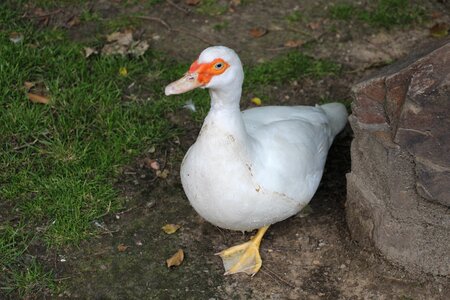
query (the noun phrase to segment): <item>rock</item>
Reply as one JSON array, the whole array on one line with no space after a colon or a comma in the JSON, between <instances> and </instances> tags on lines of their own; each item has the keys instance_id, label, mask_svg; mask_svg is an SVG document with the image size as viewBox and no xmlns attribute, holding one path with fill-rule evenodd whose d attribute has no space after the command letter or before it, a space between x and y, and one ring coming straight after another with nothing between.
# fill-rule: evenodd
<instances>
[{"instance_id":1,"label":"rock","mask_svg":"<svg viewBox=\"0 0 450 300\"><path fill-rule=\"evenodd\" d=\"M422 271L439 275L450 275L450 89L450 41L446 40L433 48L424 50L383 70L378 74L360 83L353 88L353 101L350 122L356 136L351 146L352 166L351 173L347 174L347 194L346 213L348 225L353 238L366 246L374 246L388 259L407 268L411 271Z\"/></svg>"}]
</instances>

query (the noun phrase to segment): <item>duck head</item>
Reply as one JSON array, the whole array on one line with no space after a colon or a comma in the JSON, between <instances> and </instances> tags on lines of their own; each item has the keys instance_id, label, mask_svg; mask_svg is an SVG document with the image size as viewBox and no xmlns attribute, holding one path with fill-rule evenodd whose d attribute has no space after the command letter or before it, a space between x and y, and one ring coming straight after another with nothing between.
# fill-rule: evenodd
<instances>
[{"instance_id":1,"label":"duck head","mask_svg":"<svg viewBox=\"0 0 450 300\"><path fill-rule=\"evenodd\" d=\"M165 87L165 95L181 94L194 89L198 87L203 88L207 88L211 91L219 92L226 91L241 91L244 75L241 62L237 54L232 49L222 46L215 46L204 49L198 59L192 63L188 71L183 77Z\"/></svg>"}]
</instances>

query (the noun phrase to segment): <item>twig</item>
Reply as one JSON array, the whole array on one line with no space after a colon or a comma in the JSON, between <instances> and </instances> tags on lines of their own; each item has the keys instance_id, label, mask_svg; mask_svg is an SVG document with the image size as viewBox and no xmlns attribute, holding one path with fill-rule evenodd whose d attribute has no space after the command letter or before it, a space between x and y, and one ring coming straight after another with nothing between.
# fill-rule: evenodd
<instances>
[{"instance_id":1,"label":"twig","mask_svg":"<svg viewBox=\"0 0 450 300\"><path fill-rule=\"evenodd\" d=\"M287 30L288 30L299 33L306 36L313 37L313 35L307 32L296 28L288 27Z\"/></svg>"},{"instance_id":2,"label":"twig","mask_svg":"<svg viewBox=\"0 0 450 300\"><path fill-rule=\"evenodd\" d=\"M283 283L294 290L295 286L281 277L281 276L277 274L272 271L271 271L263 266L262 267L261 271L265 272L268 275L274 279L276 279Z\"/></svg>"},{"instance_id":3,"label":"twig","mask_svg":"<svg viewBox=\"0 0 450 300\"><path fill-rule=\"evenodd\" d=\"M67 276L69 277L56 278L53 280L57 281L61 281L65 280L70 279L73 277L71 276Z\"/></svg>"},{"instance_id":4,"label":"twig","mask_svg":"<svg viewBox=\"0 0 450 300\"><path fill-rule=\"evenodd\" d=\"M169 31L177 32L183 34L189 35L211 46L217 44L197 35L189 31L184 30L180 29L175 29L170 26L167 22L160 18L155 17L143 16L138 16L138 18L146 20L153 21L157 22L161 24Z\"/></svg>"},{"instance_id":5,"label":"twig","mask_svg":"<svg viewBox=\"0 0 450 300\"><path fill-rule=\"evenodd\" d=\"M31 146L37 143L39 139L35 139L33 142L27 143L23 145L14 147L13 150L20 150L29 146Z\"/></svg>"},{"instance_id":6,"label":"twig","mask_svg":"<svg viewBox=\"0 0 450 300\"><path fill-rule=\"evenodd\" d=\"M135 208L137 207L131 207L123 211L116 213L116 215L121 215L126 213L134 209Z\"/></svg>"},{"instance_id":7,"label":"twig","mask_svg":"<svg viewBox=\"0 0 450 300\"><path fill-rule=\"evenodd\" d=\"M166 2L174 7L179 10L186 14L189 14L190 12L190 10L182 7L178 5L172 1L170 0L166 0Z\"/></svg>"},{"instance_id":8,"label":"twig","mask_svg":"<svg viewBox=\"0 0 450 300\"><path fill-rule=\"evenodd\" d=\"M167 30L172 31L172 29L170 25L168 23L161 19L156 17L142 16L136 16L141 19L153 21L158 22L164 26Z\"/></svg>"}]
</instances>

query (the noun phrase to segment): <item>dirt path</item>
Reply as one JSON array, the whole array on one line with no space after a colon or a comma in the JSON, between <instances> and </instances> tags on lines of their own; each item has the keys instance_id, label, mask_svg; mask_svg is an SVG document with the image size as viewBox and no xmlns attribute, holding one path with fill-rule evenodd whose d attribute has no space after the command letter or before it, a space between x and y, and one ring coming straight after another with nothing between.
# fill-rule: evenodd
<instances>
[{"instance_id":1,"label":"dirt path","mask_svg":"<svg viewBox=\"0 0 450 300\"><path fill-rule=\"evenodd\" d=\"M262 244L263 270L253 278L243 275L224 277L220 259L212 254L247 239L251 235L221 230L203 221L191 208L181 188L178 174L180 158L195 138L199 127L190 123L188 133L180 142L167 146L170 174L168 180L156 180L143 166L143 157L125 169L118 186L129 201L125 212L110 217L104 224L104 234L85 242L76 250L69 250L57 257L54 261L58 277L65 278L66 290L61 296L102 299L361 299L444 299L450 292L449 279L408 273L388 263L369 249L363 249L352 241L347 231L344 214L345 200L345 175L350 169L349 147L352 133L349 129L337 140L330 153L322 183L308 211L272 226ZM236 49L245 63L252 64L270 59L291 49L288 42L303 44L301 50L315 57L331 59L344 65L343 76L316 81L309 79L272 88L273 103L290 104L314 104L319 98L349 99L352 84L381 65L402 57L418 44L429 42L428 23L389 31L357 23L331 20L326 8L331 1L246 1L229 11L227 1L216 1L228 8L223 14L184 12L185 6L182 2L178 8L165 1L149 8L137 1L125 7L111 1L98 1L91 9L106 18L122 14L142 13L153 19L142 21L138 27L143 39L151 41L151 47L184 61L191 61L209 44L223 44ZM180 267L170 270L165 267L165 260L180 248L184 249L187 258ZM93 23L88 23L70 31L73 38L81 41L90 39ZM160 228L169 222L183 225L175 235L165 235ZM427 11L444 11L445 7L436 1L423 1ZM259 38L252 37L249 31L254 28L262 28L268 32ZM183 119L184 111L175 112L174 120ZM442 13L441 20L448 20L449 16ZM121 243L126 249L117 250ZM176 126L184 126L174 121Z\"/></svg>"}]
</instances>

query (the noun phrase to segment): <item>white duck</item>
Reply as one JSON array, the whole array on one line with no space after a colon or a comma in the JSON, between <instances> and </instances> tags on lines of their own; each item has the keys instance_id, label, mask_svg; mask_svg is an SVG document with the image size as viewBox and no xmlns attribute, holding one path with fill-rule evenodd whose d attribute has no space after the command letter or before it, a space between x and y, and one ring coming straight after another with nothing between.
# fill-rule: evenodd
<instances>
[{"instance_id":1,"label":"white duck","mask_svg":"<svg viewBox=\"0 0 450 300\"><path fill-rule=\"evenodd\" d=\"M217 226L231 230L248 231L259 228L258 233L250 241L218 253L222 258L227 275L242 272L253 275L260 269L262 263L259 253L260 242L269 225L283 220L298 213L312 198L320 182L329 148L336 134L342 130L347 120L347 113L343 104L332 103L314 107L302 106L283 107L273 106L253 108L241 112L239 106L244 75L240 59L233 50L223 46L217 46L205 49L183 77L167 86L165 90L166 95L183 93L198 87L208 88L211 98L211 108L204 122L197 140L186 154L181 166L181 179L184 190L192 206L206 220Z\"/></svg>"}]
</instances>

